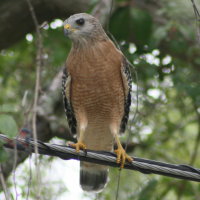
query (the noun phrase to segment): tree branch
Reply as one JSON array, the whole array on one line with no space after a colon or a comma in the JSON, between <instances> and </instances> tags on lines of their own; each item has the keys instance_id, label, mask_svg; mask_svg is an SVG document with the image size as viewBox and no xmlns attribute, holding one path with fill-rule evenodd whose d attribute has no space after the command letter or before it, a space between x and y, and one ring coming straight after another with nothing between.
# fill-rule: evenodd
<instances>
[{"instance_id":1,"label":"tree branch","mask_svg":"<svg viewBox=\"0 0 200 200\"><path fill-rule=\"evenodd\" d=\"M100 20L101 23L105 28L106 26L110 19L109 20L112 9L111 7L113 6L112 4L112 0L100 0L102 1L98 1L100 2L96 5L91 14Z\"/></svg>"},{"instance_id":2,"label":"tree branch","mask_svg":"<svg viewBox=\"0 0 200 200\"><path fill-rule=\"evenodd\" d=\"M58 110L58 105L61 107L60 110L63 110L63 107L61 93L60 89L61 87L61 83L60 79L61 73L60 71L54 79L53 79L52 83L49 88L39 99L39 105L38 110L40 111L37 115L36 121L37 125L37 132L42 134L38 134L38 139L42 141L48 141L54 137L59 137L67 140L74 141L76 141L75 140L70 133L69 129L67 128L67 124L66 122L66 126L63 126L58 119L54 118L52 120L51 116L55 115L55 111ZM8 158L6 162L2 163L2 171L5 178L6 180L13 169L14 157L13 151L8 150L7 152L8 154ZM29 154L22 152L18 152L17 158L16 165L17 166L21 163L27 158ZM64 112L62 112L63 114L63 119L65 119ZM47 102L47 98L52 100ZM52 124L56 124L53 127ZM1 187L0 190L2 189Z\"/></svg>"},{"instance_id":3,"label":"tree branch","mask_svg":"<svg viewBox=\"0 0 200 200\"><path fill-rule=\"evenodd\" d=\"M3 173L2 172L1 163L0 165L0 181L4 192L5 198L7 200L11 199L10 198L10 196L8 192L8 191L4 177Z\"/></svg>"},{"instance_id":4,"label":"tree branch","mask_svg":"<svg viewBox=\"0 0 200 200\"><path fill-rule=\"evenodd\" d=\"M11 46L23 38L26 34L35 31L35 26L25 0L7 0L0 2L0 25L1 23L0 30L0 50L7 48ZM30 0L31 3L35 11L39 25L45 21L51 21L56 18L60 18L65 19L70 15L80 12L86 12L89 7L90 1L80 0L42 0Z\"/></svg>"},{"instance_id":5,"label":"tree branch","mask_svg":"<svg viewBox=\"0 0 200 200\"><path fill-rule=\"evenodd\" d=\"M36 73L35 88L33 105L32 110L32 130L34 141L37 142L37 137L38 139L37 132L37 122L36 124L37 116L37 110L38 106L39 94L41 86L40 87L41 77L41 71L43 60L43 45L41 32L39 26L39 25L34 9L30 0L26 0L28 6L34 23L36 30L36 46L37 50L36 59ZM36 178L37 184L36 182L37 192L37 199L40 199L41 185L40 166L39 167L38 156L38 148L37 143L35 143L34 150L36 155L35 159L36 171Z\"/></svg>"},{"instance_id":6,"label":"tree branch","mask_svg":"<svg viewBox=\"0 0 200 200\"><path fill-rule=\"evenodd\" d=\"M37 140L37 136L36 123L36 119L38 102L40 86L40 75L41 73L43 48L42 41L42 36L39 27L38 21L36 16L35 13L34 9L30 1L31 0L26 0L32 17L36 30L37 39L36 44L37 48L36 61L36 79L35 84L34 101L32 111L32 123L33 137L36 142ZM35 147L35 152L37 156L38 154L38 150L36 145ZM36 165L38 164L36 158Z\"/></svg>"}]
</instances>

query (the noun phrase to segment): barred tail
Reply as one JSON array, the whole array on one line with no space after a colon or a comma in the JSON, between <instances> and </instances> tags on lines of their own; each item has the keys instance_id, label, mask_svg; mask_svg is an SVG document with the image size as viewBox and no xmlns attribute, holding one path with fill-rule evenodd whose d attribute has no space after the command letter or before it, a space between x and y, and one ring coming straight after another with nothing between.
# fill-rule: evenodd
<instances>
[{"instance_id":1,"label":"barred tail","mask_svg":"<svg viewBox=\"0 0 200 200\"><path fill-rule=\"evenodd\" d=\"M89 163L83 162L81 162L80 165L80 182L81 186L84 191L92 192L96 192L97 193L103 190L107 182L108 176L108 167L103 166L101 165Z\"/></svg>"}]
</instances>

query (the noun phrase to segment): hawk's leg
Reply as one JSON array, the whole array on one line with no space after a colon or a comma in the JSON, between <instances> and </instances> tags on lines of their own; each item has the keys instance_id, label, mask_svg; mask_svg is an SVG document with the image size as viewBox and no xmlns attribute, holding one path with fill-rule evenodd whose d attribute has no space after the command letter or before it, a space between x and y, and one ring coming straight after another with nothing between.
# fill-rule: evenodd
<instances>
[{"instance_id":1,"label":"hawk's leg","mask_svg":"<svg viewBox=\"0 0 200 200\"><path fill-rule=\"evenodd\" d=\"M75 151L78 152L81 150L79 149L86 150L86 146L83 142L83 138L84 136L85 130L81 129L80 132L80 136L77 143L73 144L71 144L69 145L73 147L77 150Z\"/></svg>"},{"instance_id":2,"label":"hawk's leg","mask_svg":"<svg viewBox=\"0 0 200 200\"><path fill-rule=\"evenodd\" d=\"M121 144L121 143L117 134L115 134L115 139L117 143L117 149L115 151L116 155L117 153L117 157L116 161L117 163L121 163L120 168L123 168L126 160L129 162L132 162L133 161L133 157L132 159L129 155L127 155L124 149Z\"/></svg>"}]
</instances>

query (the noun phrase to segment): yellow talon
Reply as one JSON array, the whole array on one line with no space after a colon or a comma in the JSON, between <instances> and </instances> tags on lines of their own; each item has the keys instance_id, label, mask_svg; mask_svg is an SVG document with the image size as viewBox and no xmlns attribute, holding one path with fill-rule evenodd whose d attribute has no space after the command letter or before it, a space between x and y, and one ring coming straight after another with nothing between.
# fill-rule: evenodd
<instances>
[{"instance_id":1,"label":"yellow talon","mask_svg":"<svg viewBox=\"0 0 200 200\"><path fill-rule=\"evenodd\" d=\"M78 142L74 144L70 144L70 146L75 148L77 153L78 152L81 150L79 149L86 150L86 145L85 144L81 142Z\"/></svg>"},{"instance_id":2,"label":"yellow talon","mask_svg":"<svg viewBox=\"0 0 200 200\"><path fill-rule=\"evenodd\" d=\"M124 168L125 161L127 160L128 162L132 162L133 161L133 157L132 159L129 155L126 154L125 150L121 147L118 148L118 149L114 151L117 155L117 157L116 161L118 164L121 163L120 168Z\"/></svg>"}]
</instances>

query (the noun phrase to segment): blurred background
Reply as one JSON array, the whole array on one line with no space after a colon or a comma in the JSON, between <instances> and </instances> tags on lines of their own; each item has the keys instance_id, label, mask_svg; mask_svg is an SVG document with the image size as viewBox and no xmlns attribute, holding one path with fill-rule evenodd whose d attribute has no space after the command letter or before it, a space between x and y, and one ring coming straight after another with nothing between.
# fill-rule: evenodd
<instances>
[{"instance_id":1,"label":"blurred background","mask_svg":"<svg viewBox=\"0 0 200 200\"><path fill-rule=\"evenodd\" d=\"M36 123L38 138L43 141L60 144L64 144L68 141L74 141L70 134L64 112L61 93L61 72L70 49L71 43L68 38L64 37L62 24L64 20L74 13L87 12L99 18L106 30L112 34L125 55L133 65L131 69L133 80L133 88L131 112L128 128L125 135L120 138L125 145L129 132L130 136L127 150L129 155L176 164L187 164L200 168L199 152L200 132L200 39L199 17L195 17L192 1L188 0L176 0L172 1L164 0L114 0L112 5L111 0L52 0L48 1L32 0L8 0L0 2L0 123L0 132L11 137L16 136L21 128L25 127L32 129L35 87L39 72L40 81L38 91L38 96ZM39 158L40 183L36 179L37 168L35 169L34 159L26 153L20 153L16 154L11 151L4 149L0 142L0 164L1 172L0 199L6 199L3 192L2 181L4 179L7 193L7 199L30 200L38 199L42 200L87 199L112 200L116 198L119 169L110 168L109 183L103 192L97 195L83 193L79 186L79 161L63 161L59 159L41 156ZM184 181L157 175L146 175L136 171L122 170L118 195L118 199L138 200L172 200L183 200L200 199L200 185L194 182ZM32 15L35 14L38 22L39 41ZM196 6L200 9L200 2L196 0ZM30 4L34 9L31 13Z\"/></svg>"}]
</instances>

